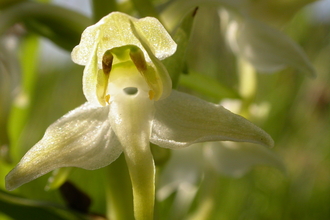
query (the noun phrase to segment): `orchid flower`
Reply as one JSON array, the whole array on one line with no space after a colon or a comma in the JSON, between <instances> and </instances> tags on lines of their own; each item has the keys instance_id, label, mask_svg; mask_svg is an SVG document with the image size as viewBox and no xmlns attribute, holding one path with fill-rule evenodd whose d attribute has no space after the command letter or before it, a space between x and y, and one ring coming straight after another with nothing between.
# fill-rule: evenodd
<instances>
[{"instance_id":1,"label":"orchid flower","mask_svg":"<svg viewBox=\"0 0 330 220\"><path fill-rule=\"evenodd\" d=\"M217 9L220 21L221 30L231 50L238 56L251 63L256 70L265 73L275 72L283 69L287 67L291 67L310 76L316 76L315 70L304 51L297 43L281 32L264 21L265 19L259 19L255 17L264 17L265 11L260 9L262 4L267 5L267 9L271 8L272 4L277 5L273 1L265 2L242 0L178 0L169 5L162 13L163 19L171 30L178 20L182 19L181 16L193 8L203 6L215 8ZM296 12L303 4L296 3L290 12ZM305 4L311 2L306 0ZM281 17L284 14L280 13Z\"/></svg>"},{"instance_id":2,"label":"orchid flower","mask_svg":"<svg viewBox=\"0 0 330 220\"><path fill-rule=\"evenodd\" d=\"M157 193L157 199L162 202L170 196L174 198L170 211L170 219L183 219L187 214L195 197L198 192L205 193L200 189L201 183L210 180L206 173L211 172L211 178L216 178L216 174L228 176L236 178L240 178L254 167L258 165L268 165L276 168L283 173L286 173L285 167L281 159L273 152L269 149L259 145L248 143L224 142L208 142L195 144L188 148L178 150L172 153L172 156L160 175ZM211 190L207 192L215 192Z\"/></svg>"},{"instance_id":3,"label":"orchid flower","mask_svg":"<svg viewBox=\"0 0 330 220\"><path fill-rule=\"evenodd\" d=\"M83 78L83 90L87 102L60 118L47 129L43 138L33 147L28 151L19 163L6 177L6 186L8 190L12 190L53 170L62 167L78 167L90 170L97 169L108 165L117 159L124 152L130 175L133 188L135 218L147 220L153 218L153 214L155 187L155 168L153 159L150 149L150 142L165 148L176 149L185 147L195 143L209 141L235 141L256 143L272 147L273 141L267 133L242 117L230 112L222 107L171 89L171 81L165 68L160 61L173 54L176 49L176 44L157 19L149 17L140 19L136 19L125 14L117 12L113 12L103 18L97 23L89 27L83 32L80 44L72 50L72 61L85 66Z\"/></svg>"},{"instance_id":4,"label":"orchid flower","mask_svg":"<svg viewBox=\"0 0 330 220\"><path fill-rule=\"evenodd\" d=\"M278 71L288 67L292 67L305 74L313 77L316 73L314 68L310 62L307 56L299 45L297 44L287 36L279 31L264 23L251 17L242 15L238 15L225 10L219 10L219 15L221 19L227 42L234 53L251 63L256 70L265 73L269 73Z\"/></svg>"}]
</instances>

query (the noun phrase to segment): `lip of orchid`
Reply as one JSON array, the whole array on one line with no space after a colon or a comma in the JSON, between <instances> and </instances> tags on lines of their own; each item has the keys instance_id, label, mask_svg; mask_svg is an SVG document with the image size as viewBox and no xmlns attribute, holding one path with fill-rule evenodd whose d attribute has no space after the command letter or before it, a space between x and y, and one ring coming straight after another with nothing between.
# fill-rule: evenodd
<instances>
[{"instance_id":1,"label":"lip of orchid","mask_svg":"<svg viewBox=\"0 0 330 220\"><path fill-rule=\"evenodd\" d=\"M108 88L106 92L110 99L109 102L113 101L113 95L119 93L124 92L124 94L132 96L132 97L138 93L142 92L146 94L147 97L150 90L150 89L147 83L143 77L141 75L132 61L127 61L125 62L116 64L113 66L113 70L110 74L109 81L107 88Z\"/></svg>"}]
</instances>

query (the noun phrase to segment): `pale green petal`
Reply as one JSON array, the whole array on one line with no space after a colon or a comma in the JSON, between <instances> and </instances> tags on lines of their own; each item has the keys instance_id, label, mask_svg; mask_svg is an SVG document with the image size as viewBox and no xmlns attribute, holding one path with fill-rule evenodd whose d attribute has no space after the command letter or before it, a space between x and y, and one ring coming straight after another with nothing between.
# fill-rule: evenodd
<instances>
[{"instance_id":1,"label":"pale green petal","mask_svg":"<svg viewBox=\"0 0 330 220\"><path fill-rule=\"evenodd\" d=\"M80 44L73 49L72 56L73 61L82 65L86 65L93 50L94 44L98 42L98 51L97 53L99 70L102 66L102 57L105 52L113 48L128 45L134 45L139 47L144 52L147 62L151 61L147 53L139 40L133 33L131 25L133 25L146 40L152 52L159 59L164 59L174 53L176 49L176 44L159 21L157 19L150 17L139 19L134 18L123 13L117 12L113 12L103 18L96 24L89 27L83 32ZM97 36L98 31L100 31L100 35ZM114 63L116 63L115 59Z\"/></svg>"},{"instance_id":2,"label":"pale green petal","mask_svg":"<svg viewBox=\"0 0 330 220\"><path fill-rule=\"evenodd\" d=\"M120 12L113 12L103 18L97 23L89 27L83 32L80 44L74 48L71 55L73 61L81 65L85 65L83 85L84 93L88 101L97 104L97 93L105 88L104 85L97 85L97 74L102 68L102 62L103 56L106 51L110 51L115 56L111 64L115 64L128 61L132 58L127 51L137 46L143 55L143 61L148 63L148 69L144 70L140 69L141 73L145 76L146 80L150 85L152 92L153 99L157 100L168 96L171 90L171 80L163 64L159 61L171 55L175 52L177 46L160 22L157 19L149 17L137 19ZM105 100L100 100L101 105L105 105Z\"/></svg>"},{"instance_id":3,"label":"pale green petal","mask_svg":"<svg viewBox=\"0 0 330 220\"><path fill-rule=\"evenodd\" d=\"M172 151L171 159L167 162L165 167L161 172L159 179L159 185L157 193L157 198L161 201L163 201L176 191L178 191L180 187L184 186L188 186L187 190L193 189L195 187L199 184L202 178L204 161L203 160L203 148L200 144L196 144L186 148L180 149Z\"/></svg>"},{"instance_id":4,"label":"pale green petal","mask_svg":"<svg viewBox=\"0 0 330 220\"><path fill-rule=\"evenodd\" d=\"M220 142L212 142L204 144L207 146L206 150L206 155L207 159L215 168L219 173L235 177L241 177L252 168L257 165L267 165L275 167L284 172L285 172L285 167L282 160L274 153L268 149L262 146L248 143Z\"/></svg>"},{"instance_id":5,"label":"pale green petal","mask_svg":"<svg viewBox=\"0 0 330 220\"><path fill-rule=\"evenodd\" d=\"M144 75L146 79L147 82L149 82L149 86L153 89L154 93L154 100L156 101L160 99L164 98L170 95L172 88L172 81L165 67L160 61L157 56L155 56L153 52L151 47L148 45L148 41L144 36L141 29L139 29L135 28L132 23L132 28L133 32L135 35L140 41L152 62L150 63L156 71L153 74L153 71L146 72ZM153 82L152 84L150 83Z\"/></svg>"},{"instance_id":6,"label":"pale green petal","mask_svg":"<svg viewBox=\"0 0 330 220\"><path fill-rule=\"evenodd\" d=\"M268 146L273 146L273 139L264 131L244 118L225 109L221 106L210 103L196 97L173 90L171 95L166 99L155 102L155 107L156 111L153 123L153 129L151 138L151 142L163 147L176 149L175 148L184 147L197 142L216 141L233 141L257 143Z\"/></svg>"},{"instance_id":7,"label":"pale green petal","mask_svg":"<svg viewBox=\"0 0 330 220\"><path fill-rule=\"evenodd\" d=\"M98 44L96 43L94 46L92 52L91 50L89 61L84 69L83 76L83 92L87 100L87 101L96 106L101 106L98 99L97 95L97 91L98 85L97 78L99 70L98 69L97 58L96 53L97 55L97 48Z\"/></svg>"},{"instance_id":8,"label":"pale green petal","mask_svg":"<svg viewBox=\"0 0 330 220\"><path fill-rule=\"evenodd\" d=\"M160 170L158 181L157 200L162 201L168 199L171 195L171 199L173 199L172 205L170 207L169 215L168 219L185 219L184 217L188 212L199 188L201 182L203 178L204 165L203 150L202 144L196 144L189 147L181 149L171 151L171 158L166 164L163 169Z\"/></svg>"},{"instance_id":9,"label":"pale green petal","mask_svg":"<svg viewBox=\"0 0 330 220\"><path fill-rule=\"evenodd\" d=\"M282 33L258 21L248 17L237 17L228 23L226 37L233 51L247 60L260 72L272 72L281 70L286 67L291 67L296 69L311 76L315 76L315 71L307 56L299 45Z\"/></svg>"},{"instance_id":10,"label":"pale green petal","mask_svg":"<svg viewBox=\"0 0 330 220\"><path fill-rule=\"evenodd\" d=\"M11 191L23 184L33 180L57 168L70 166L79 167L86 169L97 169L106 166L115 160L122 153L122 148L112 130L108 120L109 108L107 107L96 108L87 103L68 113L53 124L47 129L44 136L34 147L29 150L19 163L6 177L6 188Z\"/></svg>"}]
</instances>

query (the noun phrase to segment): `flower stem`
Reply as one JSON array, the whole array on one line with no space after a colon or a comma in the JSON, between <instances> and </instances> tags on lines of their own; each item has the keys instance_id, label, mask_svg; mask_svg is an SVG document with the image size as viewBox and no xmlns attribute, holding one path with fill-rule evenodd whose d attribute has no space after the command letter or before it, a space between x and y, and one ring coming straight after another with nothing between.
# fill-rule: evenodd
<instances>
[{"instance_id":1,"label":"flower stem","mask_svg":"<svg viewBox=\"0 0 330 220\"><path fill-rule=\"evenodd\" d=\"M133 220L134 218L133 206L132 199L133 199L132 186L130 180L129 174L123 154L119 158L107 167L107 187L106 185L107 193L107 215L108 219L123 220Z\"/></svg>"},{"instance_id":2,"label":"flower stem","mask_svg":"<svg viewBox=\"0 0 330 220\"><path fill-rule=\"evenodd\" d=\"M241 109L241 113L244 117L249 118L250 112L249 114L249 109L250 105L254 100L256 91L257 81L255 69L246 61L242 59L239 59L238 65L239 75L239 80L240 78L239 85L239 92L243 100L243 104Z\"/></svg>"},{"instance_id":3,"label":"flower stem","mask_svg":"<svg viewBox=\"0 0 330 220\"><path fill-rule=\"evenodd\" d=\"M218 179L217 175L208 165L204 168L206 169L204 178L203 182L200 187L199 192L198 208L189 216L185 219L189 220L210 219L213 214L214 211L216 206L216 199L218 195L219 182Z\"/></svg>"},{"instance_id":4,"label":"flower stem","mask_svg":"<svg viewBox=\"0 0 330 220\"><path fill-rule=\"evenodd\" d=\"M10 27L15 23L32 19L47 21L50 26L51 24L56 27L60 26L66 30L69 29L71 35L79 35L78 39L80 39L81 32L89 25L91 24L90 19L85 16L81 14L68 9L50 4L44 4L32 1L25 1L20 3L16 4L11 7L7 8L1 12L0 18L0 36ZM48 26L46 26L52 28L54 27Z\"/></svg>"}]
</instances>

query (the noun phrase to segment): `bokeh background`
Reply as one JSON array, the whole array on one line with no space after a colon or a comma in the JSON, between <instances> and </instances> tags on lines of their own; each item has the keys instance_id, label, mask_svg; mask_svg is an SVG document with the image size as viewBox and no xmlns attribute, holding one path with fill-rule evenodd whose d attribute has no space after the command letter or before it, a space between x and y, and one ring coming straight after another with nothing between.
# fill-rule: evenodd
<instances>
[{"instance_id":1,"label":"bokeh background","mask_svg":"<svg viewBox=\"0 0 330 220\"><path fill-rule=\"evenodd\" d=\"M276 219L291 220L330 219L330 46L330 0L323 0L310 3L300 9L289 19L282 19L290 9L283 0L282 8L268 7L262 5L250 10L265 10L265 14L260 14L260 19L288 35L302 47L317 71L317 78L311 78L292 68L270 74L256 73L256 91L252 101L250 120L268 132L274 139L275 147L271 150L281 158L286 167L286 172L267 166L256 166L243 177L237 178L221 175L215 177L216 186L213 192L216 199L209 219L241 219ZM33 30L33 22L27 23L22 20L2 31L0 50L0 139L0 220L21 219L87 219L86 215L70 211L60 189L44 191L50 174L29 183L12 192L6 191L4 187L4 177L17 163L24 153L40 139L48 126L61 116L85 102L81 83L83 67L74 64L70 58L70 49L66 50ZM200 7L196 16L188 47L186 71L197 72L206 77L205 81L179 81L178 89L188 92L212 102L218 103L229 97L221 94L216 95L205 89L210 79L233 91L238 91L239 81L238 66L239 60L226 45L221 31L216 9L212 7ZM91 204L88 218L101 219L106 215L106 195L104 188L108 178L106 169L91 171L73 168L68 178L91 200ZM92 11L91 3L87 0L40 1L65 7L91 17ZM158 219L169 219L171 197L158 206ZM199 193L189 209L190 214L199 208ZM0 10L1 16L9 6L3 6ZM63 39L69 38L68 33L63 33ZM165 1L154 1L155 5Z\"/></svg>"}]
</instances>

